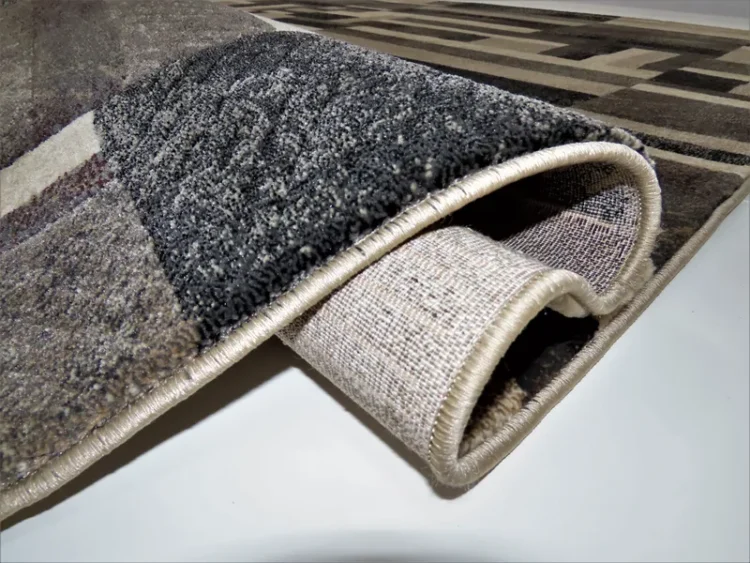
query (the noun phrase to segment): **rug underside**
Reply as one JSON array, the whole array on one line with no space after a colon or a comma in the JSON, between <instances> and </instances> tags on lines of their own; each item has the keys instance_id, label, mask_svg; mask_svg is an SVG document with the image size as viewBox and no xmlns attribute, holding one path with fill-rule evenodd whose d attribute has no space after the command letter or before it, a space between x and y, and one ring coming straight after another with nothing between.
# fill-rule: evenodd
<instances>
[{"instance_id":1,"label":"rug underside","mask_svg":"<svg viewBox=\"0 0 750 563\"><path fill-rule=\"evenodd\" d=\"M0 355L0 519L52 492L180 400L184 399L275 333L423 458L443 483L471 484L492 468L586 372L747 192L750 150L746 126L750 116L750 33L675 26L645 40L636 20L451 3L293 3L233 2L235 9L216 4L135 2L126 19L122 1L91 0L68 10L65 3L24 2L3 9L2 29L13 28L14 49L8 59L10 101L0 104L3 120L0 183L0 337L6 344ZM69 36L87 18L110 31L88 41L109 41L110 50L96 60ZM250 11L383 52L386 56L313 34L270 32ZM58 48L55 61L33 54L39 35ZM71 77L50 69L81 60ZM523 95L582 110L576 114ZM55 101L44 92L69 92Z\"/></svg>"}]
</instances>

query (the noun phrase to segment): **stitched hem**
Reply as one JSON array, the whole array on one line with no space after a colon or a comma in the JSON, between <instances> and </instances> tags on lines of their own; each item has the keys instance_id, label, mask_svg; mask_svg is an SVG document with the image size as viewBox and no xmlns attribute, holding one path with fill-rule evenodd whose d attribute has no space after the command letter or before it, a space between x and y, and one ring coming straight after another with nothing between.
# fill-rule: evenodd
<instances>
[{"instance_id":1,"label":"stitched hem","mask_svg":"<svg viewBox=\"0 0 750 563\"><path fill-rule=\"evenodd\" d=\"M451 387L435 422L430 450L430 466L440 481L451 486L466 486L484 476L512 451L573 388L695 254L732 210L750 193L750 180L748 178L732 196L716 208L709 219L630 302L572 359L546 387L530 400L522 410L511 417L496 434L463 457L457 455L467 422L481 392L498 363L514 339L535 315L557 295L571 293L575 296L581 289L576 280L563 275L548 279L531 280L515 300L487 331Z\"/></svg>"},{"instance_id":2,"label":"stitched hem","mask_svg":"<svg viewBox=\"0 0 750 563\"><path fill-rule=\"evenodd\" d=\"M632 174L643 198L643 213L638 239L618 280L623 280L639 270L641 262L647 259L658 229L659 213L659 190L655 174L644 158L632 149L621 144L602 142L583 142L541 150L474 173L407 209L300 281L298 285L281 296L220 343L185 366L152 391L143 396L102 426L93 431L78 443L49 462L32 475L4 491L0 499L0 520L52 493L172 407L190 396L360 271L431 224L495 190L524 178L565 166L595 162L606 162L619 165ZM633 289L625 283L614 282L611 292L601 298L602 307L611 308L633 293Z\"/></svg>"}]
</instances>

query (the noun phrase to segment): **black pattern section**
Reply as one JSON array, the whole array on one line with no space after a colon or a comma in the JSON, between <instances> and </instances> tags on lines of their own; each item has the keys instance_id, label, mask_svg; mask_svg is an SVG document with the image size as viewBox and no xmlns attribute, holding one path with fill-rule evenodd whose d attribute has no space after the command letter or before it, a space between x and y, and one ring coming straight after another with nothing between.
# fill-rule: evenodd
<instances>
[{"instance_id":1,"label":"black pattern section","mask_svg":"<svg viewBox=\"0 0 750 563\"><path fill-rule=\"evenodd\" d=\"M520 387L532 398L547 385L588 342L597 331L599 324L595 317L577 318L569 318L549 309L545 309L531 321L516 339L500 361L491 379L498 379L491 385L497 388L500 383L505 383L510 376L515 377ZM487 389L483 394L483 398L492 393L492 389Z\"/></svg>"},{"instance_id":2,"label":"black pattern section","mask_svg":"<svg viewBox=\"0 0 750 563\"><path fill-rule=\"evenodd\" d=\"M621 141L642 150L640 142L623 132L544 103L322 37L296 33L272 33L243 39L174 63L105 104L97 114L97 125L103 136L103 152L132 195L185 312L200 323L204 344L209 344L291 286L299 278L412 203L474 169L547 147L586 139Z\"/></svg>"},{"instance_id":3,"label":"black pattern section","mask_svg":"<svg viewBox=\"0 0 750 563\"><path fill-rule=\"evenodd\" d=\"M505 90L515 94L533 97L558 106L568 107L579 101L590 100L596 96L583 93L525 82L487 74L440 65L415 61L411 61L420 64L424 64L437 70L466 78Z\"/></svg>"},{"instance_id":4,"label":"black pattern section","mask_svg":"<svg viewBox=\"0 0 750 563\"><path fill-rule=\"evenodd\" d=\"M557 35L561 38L561 42L567 42L567 38L582 40L598 41L612 45L620 45L622 50L634 47L653 50L718 57L738 48L748 42L740 39L719 38L680 32L662 30L646 32L642 29L602 24L593 24L581 26L560 26L551 31L550 35Z\"/></svg>"},{"instance_id":5,"label":"black pattern section","mask_svg":"<svg viewBox=\"0 0 750 563\"><path fill-rule=\"evenodd\" d=\"M677 97L632 89L617 91L609 95L574 104L579 108L599 113L651 124L660 127L746 142L750 142L750 130L747 126L750 115L750 110L739 107L732 107L714 103Z\"/></svg>"},{"instance_id":6,"label":"black pattern section","mask_svg":"<svg viewBox=\"0 0 750 563\"><path fill-rule=\"evenodd\" d=\"M685 66L690 66L703 69L736 74L750 75L750 64L718 60L709 58L696 61L688 65L682 65ZM747 42L750 46L750 37Z\"/></svg>"},{"instance_id":7,"label":"black pattern section","mask_svg":"<svg viewBox=\"0 0 750 563\"><path fill-rule=\"evenodd\" d=\"M738 86L745 84L745 81L731 79L713 76L681 70L672 70L665 72L651 80L651 82L674 86L718 92L726 93Z\"/></svg>"},{"instance_id":8,"label":"black pattern section","mask_svg":"<svg viewBox=\"0 0 750 563\"><path fill-rule=\"evenodd\" d=\"M583 60L595 56L609 54L619 52L623 50L622 46L618 44L607 44L603 42L584 42L565 46L545 51L544 55L558 57L573 60Z\"/></svg>"},{"instance_id":9,"label":"black pattern section","mask_svg":"<svg viewBox=\"0 0 750 563\"><path fill-rule=\"evenodd\" d=\"M640 66L641 69L662 72L673 70L692 65L703 58L701 55L693 54L682 54L662 60Z\"/></svg>"},{"instance_id":10,"label":"black pattern section","mask_svg":"<svg viewBox=\"0 0 750 563\"><path fill-rule=\"evenodd\" d=\"M649 147L660 149L680 154L701 158L707 160L742 166L750 166L750 156L748 155L713 149L685 142L677 141L643 133L638 133L639 139Z\"/></svg>"},{"instance_id":11,"label":"black pattern section","mask_svg":"<svg viewBox=\"0 0 750 563\"><path fill-rule=\"evenodd\" d=\"M668 261L693 235L710 217L718 206L732 195L744 181L734 174L715 172L701 168L656 158L659 181L662 186L669 186L670 189L662 190L662 215L661 228L652 257L656 269L661 269Z\"/></svg>"}]
</instances>

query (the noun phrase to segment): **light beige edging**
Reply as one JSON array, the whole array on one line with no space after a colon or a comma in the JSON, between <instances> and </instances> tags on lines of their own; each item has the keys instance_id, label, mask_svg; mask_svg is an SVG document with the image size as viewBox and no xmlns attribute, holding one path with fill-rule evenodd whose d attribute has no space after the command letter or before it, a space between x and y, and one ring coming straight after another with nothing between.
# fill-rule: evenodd
<instances>
[{"instance_id":1,"label":"light beige edging","mask_svg":"<svg viewBox=\"0 0 750 563\"><path fill-rule=\"evenodd\" d=\"M564 367L553 381L533 398L525 408L509 420L498 433L463 457L458 458L458 449L469 417L483 388L512 341L536 314L557 295L567 292L578 294L587 288L580 288L580 281L563 272L551 272L555 275L546 279L532 279L521 291L518 297L498 317L482 338L473 355L456 378L436 420L430 451L430 466L440 481L453 486L466 486L481 478L510 453L573 388L686 264L717 228L728 214L750 193L750 179L747 179L733 195L716 209L709 219L630 303L608 324Z\"/></svg>"},{"instance_id":2,"label":"light beige edging","mask_svg":"<svg viewBox=\"0 0 750 563\"><path fill-rule=\"evenodd\" d=\"M4 492L0 498L0 521L54 492L169 409L198 390L367 266L426 227L475 200L518 180L560 167L590 162L607 162L618 165L633 174L638 184L649 187L651 195L658 198L658 187L653 171L639 154L625 145L603 142L585 142L550 148L518 157L508 162L479 171L414 205L323 265L229 336L226 340L201 356L72 447L45 465L38 471ZM617 301L632 288L618 286L610 297ZM651 216L659 211L649 207Z\"/></svg>"}]
</instances>

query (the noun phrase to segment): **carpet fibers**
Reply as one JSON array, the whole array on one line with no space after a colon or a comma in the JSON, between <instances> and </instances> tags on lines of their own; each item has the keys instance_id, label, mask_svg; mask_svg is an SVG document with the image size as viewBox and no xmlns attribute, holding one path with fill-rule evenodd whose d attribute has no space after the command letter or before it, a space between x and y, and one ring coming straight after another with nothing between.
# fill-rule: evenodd
<instances>
[{"instance_id":1,"label":"carpet fibers","mask_svg":"<svg viewBox=\"0 0 750 563\"><path fill-rule=\"evenodd\" d=\"M89 0L71 3L28 0L0 8L2 45L0 119L0 519L48 495L276 333L422 458L440 481L453 486L471 485L495 466L577 382L746 194L750 169L750 34L738 31L474 4L426 2L222 2ZM252 13L308 31L281 31Z\"/></svg>"}]
</instances>

